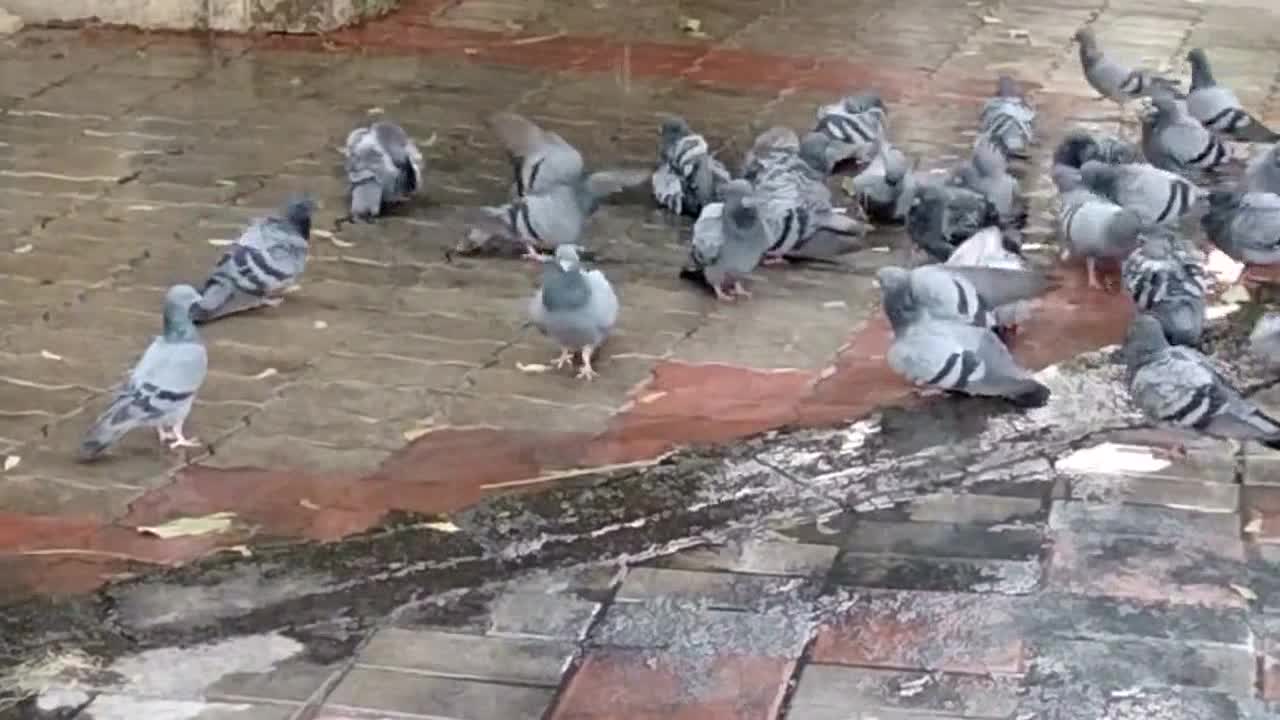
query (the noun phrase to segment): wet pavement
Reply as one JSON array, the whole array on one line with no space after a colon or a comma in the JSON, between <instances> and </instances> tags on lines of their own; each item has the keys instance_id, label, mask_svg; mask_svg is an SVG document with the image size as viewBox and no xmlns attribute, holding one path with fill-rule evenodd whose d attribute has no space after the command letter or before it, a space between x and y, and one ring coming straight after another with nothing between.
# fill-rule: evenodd
<instances>
[{"instance_id":1,"label":"wet pavement","mask_svg":"<svg viewBox=\"0 0 1280 720\"><path fill-rule=\"evenodd\" d=\"M587 242L618 289L624 311L593 383L517 369L556 353L522 322L537 273L518 261L443 257L463 232L457 207L502 200L510 172L482 118L511 108L559 130L595 164L652 164L659 113L678 110L734 163L755 133L773 124L807 127L817 103L866 86L885 94L894 139L936 167L962 158L995 73L1012 71L1032 88L1046 138L1077 121L1115 129L1116 108L1090 100L1068 39L1085 22L1123 56L1176 67L1188 48L1203 44L1246 104L1276 121L1279 53L1260 3L950 4L924 2L415 2L384 20L321 38L202 38L96 30L26 30L3 45L0 151L0 453L11 458L0 478L0 556L4 665L27 661L4 690L30 696L28 714L89 705L80 717L502 717L879 718L1270 717L1258 694L1280 701L1275 540L1280 530L1268 461L1210 443L1186 461L1133 472L1066 471L1060 461L1079 447L1153 440L1097 434L1133 424L1105 355L1045 379L1058 393L1049 408L1021 416L987 404L920 401L883 366L888 337L871 278L897 252L860 252L841 269L767 268L751 303L726 307L676 278L688 225L662 216L640 192L616 198L595 217ZM208 326L211 374L188 424L211 451L174 458L141 432L96 466L74 465L71 450L110 386L156 330L163 287L200 278L238 229L299 189L320 199L320 229L301 288L280 307ZM427 199L373 227L335 224L345 209L338 147L351 128L381 114L430 144ZM1119 340L1131 310L1120 295L1091 291L1069 270L1014 349L1037 368ZM1033 242L1048 242L1053 196L1041 171L1050 141L1028 166ZM136 528L231 512L222 532L160 540ZM1235 360L1232 328L1221 327L1215 350ZM900 230L878 230L887 249L901 244Z\"/></svg>"}]
</instances>

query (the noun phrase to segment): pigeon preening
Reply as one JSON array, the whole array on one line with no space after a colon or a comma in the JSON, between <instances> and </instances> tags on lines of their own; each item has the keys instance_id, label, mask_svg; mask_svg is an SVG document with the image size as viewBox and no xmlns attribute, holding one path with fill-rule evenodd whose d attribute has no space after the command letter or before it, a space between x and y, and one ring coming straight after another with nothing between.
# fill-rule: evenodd
<instances>
[{"instance_id":1,"label":"pigeon preening","mask_svg":"<svg viewBox=\"0 0 1280 720\"><path fill-rule=\"evenodd\" d=\"M999 140L981 136L975 144L969 161L957 168L952 175L951 182L983 195L995 209L1001 225L1007 228L1020 228L1026 225L1027 217L1027 205L1018 181L1008 171L1006 154L999 145Z\"/></svg>"},{"instance_id":2,"label":"pigeon preening","mask_svg":"<svg viewBox=\"0 0 1280 720\"><path fill-rule=\"evenodd\" d=\"M1247 142L1274 143L1280 140L1280 135L1268 128L1246 110L1234 92L1229 88L1220 85L1216 82L1204 49L1195 48L1188 53L1187 58L1192 70L1191 88L1187 95L1186 103L1190 114L1207 129L1238 141Z\"/></svg>"},{"instance_id":3,"label":"pigeon preening","mask_svg":"<svg viewBox=\"0 0 1280 720\"><path fill-rule=\"evenodd\" d=\"M1142 122L1142 146L1144 155L1150 163L1161 169L1184 173L1191 172L1214 171L1231 158L1229 151L1218 137L1207 129L1188 112L1186 103L1165 92L1157 92L1152 95L1153 109Z\"/></svg>"},{"instance_id":4,"label":"pigeon preening","mask_svg":"<svg viewBox=\"0 0 1280 720\"><path fill-rule=\"evenodd\" d=\"M1099 47L1095 34L1091 29L1083 28L1076 32L1075 39L1079 44L1079 53L1082 67L1087 83L1104 98L1112 100L1123 105L1126 101L1150 95L1154 91L1163 89L1175 92L1179 85L1178 81L1163 77L1146 70L1129 68L1112 58Z\"/></svg>"},{"instance_id":5,"label":"pigeon preening","mask_svg":"<svg viewBox=\"0 0 1280 720\"><path fill-rule=\"evenodd\" d=\"M1001 340L989 329L961 321L934 318L921 305L913 293L910 273L900 268L889 267L879 270L877 277L882 292L884 309L892 327L894 338L887 356L889 367L913 383L966 395L1000 397L1024 407L1041 406L1047 402L1051 391L1017 363Z\"/></svg>"},{"instance_id":6,"label":"pigeon preening","mask_svg":"<svg viewBox=\"0 0 1280 720\"><path fill-rule=\"evenodd\" d=\"M710 154L707 142L702 135L694 133L683 118L673 116L665 119L660 128L658 166L652 177L653 195L658 204L676 214L687 214L696 218L704 206L717 200L720 188L732 178L724 164Z\"/></svg>"},{"instance_id":7,"label":"pigeon preening","mask_svg":"<svg viewBox=\"0 0 1280 720\"><path fill-rule=\"evenodd\" d=\"M1251 352L1271 366L1280 365L1280 313L1268 312L1259 317L1249 337Z\"/></svg>"},{"instance_id":8,"label":"pigeon preening","mask_svg":"<svg viewBox=\"0 0 1280 720\"><path fill-rule=\"evenodd\" d=\"M883 138L875 144L869 154L870 159L865 168L852 178L852 194L861 204L869 218L878 222L904 222L913 200L917 183L913 165L902 151Z\"/></svg>"},{"instance_id":9,"label":"pigeon preening","mask_svg":"<svg viewBox=\"0 0 1280 720\"><path fill-rule=\"evenodd\" d=\"M966 188L947 184L924 184L916 190L907 218L908 235L914 244L925 251L934 260L945 263L955 248L981 229L999 224L999 215L994 206L982 194Z\"/></svg>"},{"instance_id":10,"label":"pigeon preening","mask_svg":"<svg viewBox=\"0 0 1280 720\"><path fill-rule=\"evenodd\" d=\"M1013 322L1003 323L1001 319L1010 320L1013 306L1042 294L1050 288L1049 280L1043 273L1026 267L1015 268L953 264L949 263L926 265L903 271L908 274L912 297L918 310L932 319L960 322L993 330L1003 338L1006 330L1012 331Z\"/></svg>"},{"instance_id":11,"label":"pigeon preening","mask_svg":"<svg viewBox=\"0 0 1280 720\"><path fill-rule=\"evenodd\" d=\"M585 271L581 268L577 247L567 244L557 246L554 257L544 261L542 285L531 301L528 310L531 323L560 346L561 354L553 361L556 368L571 364L575 353L582 355L578 378L589 380L597 375L591 363L592 355L610 335L617 321L619 302L611 284L599 269Z\"/></svg>"},{"instance_id":12,"label":"pigeon preening","mask_svg":"<svg viewBox=\"0 0 1280 720\"><path fill-rule=\"evenodd\" d=\"M607 170L587 173L581 154L556 133L544 130L525 118L511 113L500 113L490 118L490 125L511 156L516 178L515 189L517 197L505 205L479 208L471 214L472 234L458 249L471 249L476 234L490 233L524 246L530 258L543 260L541 250L554 248L562 244L579 244L587 221L606 197L651 179L652 172L643 170Z\"/></svg>"},{"instance_id":13,"label":"pigeon preening","mask_svg":"<svg viewBox=\"0 0 1280 720\"><path fill-rule=\"evenodd\" d=\"M762 261L771 241L760 215L761 200L754 192L750 182L740 179L729 182L723 190L724 201L705 206L693 229L689 266L682 272L682 276L701 279L714 291L718 299L728 302L738 296L751 297L744 284L747 277Z\"/></svg>"},{"instance_id":14,"label":"pigeon preening","mask_svg":"<svg viewBox=\"0 0 1280 720\"><path fill-rule=\"evenodd\" d=\"M1205 320L1206 304L1205 274L1198 252L1171 232L1152 231L1143 234L1141 244L1122 263L1121 274L1123 285L1139 312L1149 313L1159 321L1166 337L1171 344L1193 346L1200 341Z\"/></svg>"},{"instance_id":15,"label":"pigeon preening","mask_svg":"<svg viewBox=\"0 0 1280 720\"><path fill-rule=\"evenodd\" d=\"M199 323L207 322L232 314L261 307L279 305L283 300L284 293L294 286L305 268L308 256L312 217L316 205L308 197L294 197L285 207L282 215L256 219L221 257L202 288L200 301L191 308L192 319Z\"/></svg>"},{"instance_id":16,"label":"pigeon preening","mask_svg":"<svg viewBox=\"0 0 1280 720\"><path fill-rule=\"evenodd\" d=\"M883 138L888 128L886 107L876 92L862 92L842 98L836 102L819 106L815 131L822 133L832 140L834 153L837 162L857 159L863 156L867 148L879 138Z\"/></svg>"},{"instance_id":17,"label":"pigeon preening","mask_svg":"<svg viewBox=\"0 0 1280 720\"><path fill-rule=\"evenodd\" d=\"M1215 191L1209 195L1209 208L1201 220L1207 239L1235 261L1250 265L1271 265L1280 263L1280 195L1256 192Z\"/></svg>"},{"instance_id":18,"label":"pigeon preening","mask_svg":"<svg viewBox=\"0 0 1280 720\"><path fill-rule=\"evenodd\" d=\"M1138 213L1090 190L1082 180L1083 173L1064 166L1054 166L1053 179L1060 192L1060 205L1057 217L1057 229L1063 260L1081 256L1085 257L1089 287L1102 288L1097 276L1096 264L1099 259L1123 259L1138 246L1143 225ZM1098 162L1091 161L1085 165L1087 170Z\"/></svg>"},{"instance_id":19,"label":"pigeon preening","mask_svg":"<svg viewBox=\"0 0 1280 720\"><path fill-rule=\"evenodd\" d=\"M741 171L742 178L754 183L768 169L778 164L789 162L798 155L800 147L800 138L794 130L776 125L760 134L745 155Z\"/></svg>"},{"instance_id":20,"label":"pigeon preening","mask_svg":"<svg viewBox=\"0 0 1280 720\"><path fill-rule=\"evenodd\" d=\"M1267 415L1254 403L1242 395L1213 365L1204 355L1189 347L1169 345L1158 318L1140 313L1130 327L1123 350L1127 366L1127 384L1132 401L1149 417L1158 422L1223 438L1258 441L1270 448L1280 449L1280 422Z\"/></svg>"},{"instance_id":21,"label":"pigeon preening","mask_svg":"<svg viewBox=\"0 0 1280 720\"><path fill-rule=\"evenodd\" d=\"M183 425L207 373L207 356L206 349L191 319L191 308L201 295L190 285L178 285L168 289L164 301L162 334L154 339L126 378L115 390L110 404L89 429L79 448L79 458L84 461L96 459L131 430L141 427L156 427L160 441L172 449L200 446L196 439L184 437Z\"/></svg>"},{"instance_id":22,"label":"pigeon preening","mask_svg":"<svg viewBox=\"0 0 1280 720\"><path fill-rule=\"evenodd\" d=\"M944 266L954 271L971 272L970 268L989 269L1002 272L985 280L971 279L986 302L993 307L991 328L1005 341L1013 337L1030 316L1032 304L1030 298L1049 289L1047 278L1032 267L1011 235L994 226L980 230L954 250Z\"/></svg>"},{"instance_id":23,"label":"pigeon preening","mask_svg":"<svg viewBox=\"0 0 1280 720\"><path fill-rule=\"evenodd\" d=\"M370 221L382 214L385 206L402 201L420 190L423 186L424 160L420 150L401 127L393 123L384 121L353 130L347 137L345 169L350 186L350 212L353 219Z\"/></svg>"},{"instance_id":24,"label":"pigeon preening","mask_svg":"<svg viewBox=\"0 0 1280 720\"><path fill-rule=\"evenodd\" d=\"M1143 224L1176 227L1185 215L1201 204L1207 193L1178 174L1143 163L1112 164L1094 161L1084 163L1080 173L1084 186L1093 192L1137 213Z\"/></svg>"},{"instance_id":25,"label":"pigeon preening","mask_svg":"<svg viewBox=\"0 0 1280 720\"><path fill-rule=\"evenodd\" d=\"M989 138L997 141L997 146L1013 157L1029 158L1030 148L1035 142L1035 124L1036 112L1028 103L1012 77L1001 75L998 80L995 96L987 100L980 114L978 139Z\"/></svg>"},{"instance_id":26,"label":"pigeon preening","mask_svg":"<svg viewBox=\"0 0 1280 720\"><path fill-rule=\"evenodd\" d=\"M1143 161L1142 153L1138 147L1117 137L1078 128L1067 133L1056 148L1053 157L1053 164L1079 169L1088 161L1097 161L1109 164L1125 164Z\"/></svg>"},{"instance_id":27,"label":"pigeon preening","mask_svg":"<svg viewBox=\"0 0 1280 720\"><path fill-rule=\"evenodd\" d=\"M1245 190L1256 192L1265 192L1280 194L1280 144L1277 144L1252 159L1248 164L1245 171L1243 184Z\"/></svg>"}]
</instances>

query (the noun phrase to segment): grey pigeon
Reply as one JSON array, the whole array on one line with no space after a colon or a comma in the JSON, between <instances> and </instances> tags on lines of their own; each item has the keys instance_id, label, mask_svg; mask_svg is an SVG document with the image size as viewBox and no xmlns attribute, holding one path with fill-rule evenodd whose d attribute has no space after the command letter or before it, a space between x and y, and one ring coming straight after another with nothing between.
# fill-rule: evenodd
<instances>
[{"instance_id":1,"label":"grey pigeon","mask_svg":"<svg viewBox=\"0 0 1280 720\"><path fill-rule=\"evenodd\" d=\"M1053 164L1079 169L1088 161L1093 160L1109 164L1121 164L1141 162L1143 158L1138 147L1117 137L1076 128L1066 134L1055 150L1053 158Z\"/></svg>"},{"instance_id":2,"label":"grey pigeon","mask_svg":"<svg viewBox=\"0 0 1280 720\"><path fill-rule=\"evenodd\" d=\"M1149 313L1158 319L1170 343L1190 346L1198 343L1203 331L1206 307L1205 290L1205 272L1193 248L1182 242L1171 232L1154 231L1143 234L1141 244L1122 263L1121 276L1125 290L1133 300L1139 312Z\"/></svg>"},{"instance_id":3,"label":"grey pigeon","mask_svg":"<svg viewBox=\"0 0 1280 720\"><path fill-rule=\"evenodd\" d=\"M1270 448L1280 449L1280 422L1268 416L1254 403L1242 395L1214 366L1204 355L1189 347L1170 345L1157 318L1142 313L1135 318L1126 338L1124 352L1127 368L1127 383L1131 400L1150 418L1158 422L1223 438L1258 441Z\"/></svg>"},{"instance_id":4,"label":"grey pigeon","mask_svg":"<svg viewBox=\"0 0 1280 720\"><path fill-rule=\"evenodd\" d=\"M295 197L285 207L282 217L269 217L255 220L219 260L204 285L200 301L191 309L192 317L198 323L208 322L231 314L266 306L275 306L283 302L283 294L294 285L305 268L308 257L311 220L315 205L309 198Z\"/></svg>"},{"instance_id":5,"label":"grey pigeon","mask_svg":"<svg viewBox=\"0 0 1280 720\"><path fill-rule=\"evenodd\" d=\"M1256 192L1265 192L1280 194L1280 143L1251 159L1245 170L1243 184L1245 190Z\"/></svg>"},{"instance_id":6,"label":"grey pigeon","mask_svg":"<svg viewBox=\"0 0 1280 720\"><path fill-rule=\"evenodd\" d=\"M1272 143L1280 141L1280 135L1268 128L1243 108L1242 103L1231 89L1217 84L1203 49L1195 48L1188 53L1187 58L1192 70L1192 82L1186 101L1189 113L1207 129L1238 141Z\"/></svg>"},{"instance_id":7,"label":"grey pigeon","mask_svg":"<svg viewBox=\"0 0 1280 720\"><path fill-rule=\"evenodd\" d=\"M892 327L894 338L887 355L889 366L912 383L968 395L1001 397L1023 407L1040 406L1046 403L1050 394L1049 389L1035 380L1030 372L1019 366L1000 339L989 329L955 320L935 319L921 305L913 293L910 274L900 268L888 267L879 270L877 277L882 292L884 309Z\"/></svg>"},{"instance_id":8,"label":"grey pigeon","mask_svg":"<svg viewBox=\"0 0 1280 720\"><path fill-rule=\"evenodd\" d=\"M580 352L582 364L577 377L588 380L598 375L591 364L592 355L610 335L617 321L619 302L612 286L600 270L584 271L581 267L576 246L561 243L554 252L554 259L544 260L542 285L530 302L528 313L533 325L558 343L562 352L553 362L558 369L572 363L574 354Z\"/></svg>"},{"instance_id":9,"label":"grey pigeon","mask_svg":"<svg viewBox=\"0 0 1280 720\"><path fill-rule=\"evenodd\" d=\"M814 130L832 139L832 150L837 162L859 158L876 139L884 136L888 128L886 107L876 92L862 92L842 98L836 102L820 106L817 111L817 123Z\"/></svg>"},{"instance_id":10,"label":"grey pigeon","mask_svg":"<svg viewBox=\"0 0 1280 720\"><path fill-rule=\"evenodd\" d=\"M1178 82L1141 69L1132 69L1111 58L1099 46L1094 33L1091 29L1083 28L1076 32L1075 39L1079 44L1079 52L1082 68L1087 81L1099 94L1122 105L1128 100L1150 95L1153 90L1162 89L1177 91Z\"/></svg>"},{"instance_id":11,"label":"grey pigeon","mask_svg":"<svg viewBox=\"0 0 1280 720\"><path fill-rule=\"evenodd\" d=\"M916 179L912 164L904 153L885 139L879 139L869 153L870 160L864 168L852 178L852 195L861 203L869 218L882 222L905 222L915 192Z\"/></svg>"},{"instance_id":12,"label":"grey pigeon","mask_svg":"<svg viewBox=\"0 0 1280 720\"><path fill-rule=\"evenodd\" d=\"M1061 191L1060 206L1057 217L1057 231L1062 250L1062 260L1082 256L1086 259L1089 287L1102 288L1097 276L1096 265L1098 259L1123 259L1138 246L1143 225L1140 215L1134 210L1121 206L1108 197L1093 192L1081 180L1082 173L1063 166L1054 166L1054 179ZM1091 161L1085 165L1087 170L1098 162Z\"/></svg>"},{"instance_id":13,"label":"grey pigeon","mask_svg":"<svg viewBox=\"0 0 1280 720\"><path fill-rule=\"evenodd\" d=\"M658 166L652 177L653 194L658 204L676 214L689 214L696 218L705 205L718 199L720 188L731 179L730 173L720 161L711 155L707 142L702 135L694 133L683 118L673 116L665 119L660 129Z\"/></svg>"},{"instance_id":14,"label":"grey pigeon","mask_svg":"<svg viewBox=\"0 0 1280 720\"><path fill-rule=\"evenodd\" d=\"M1006 155L997 145L999 141L981 136L974 146L970 160L956 169L952 176L953 183L983 195L994 207L1002 226L1009 228L1020 228L1026 225L1027 217L1027 205L1018 181L1008 171Z\"/></svg>"},{"instance_id":15,"label":"grey pigeon","mask_svg":"<svg viewBox=\"0 0 1280 720\"><path fill-rule=\"evenodd\" d=\"M201 297L190 285L178 285L169 289L165 296L162 334L154 339L125 380L116 388L110 404L89 429L79 448L79 459L89 461L98 457L130 431L140 427L156 427L160 441L171 449L200 446L198 440L183 436L183 425L207 373L207 356L206 349L190 317L191 308Z\"/></svg>"},{"instance_id":16,"label":"grey pigeon","mask_svg":"<svg viewBox=\"0 0 1280 720\"><path fill-rule=\"evenodd\" d=\"M1200 219L1208 240L1237 262L1253 265L1268 265L1280 263L1280 196L1272 193L1216 191L1209 195L1209 211Z\"/></svg>"},{"instance_id":17,"label":"grey pigeon","mask_svg":"<svg viewBox=\"0 0 1280 720\"><path fill-rule=\"evenodd\" d=\"M1220 139L1189 114L1185 103L1164 92L1157 92L1152 95L1153 111L1142 121L1142 145L1144 154L1150 163L1161 169L1183 173L1215 170L1230 158L1229 151Z\"/></svg>"},{"instance_id":18,"label":"grey pigeon","mask_svg":"<svg viewBox=\"0 0 1280 720\"><path fill-rule=\"evenodd\" d=\"M345 151L346 159L345 168L350 186L350 206L352 219L370 221L381 214L385 205L402 201L420 190L423 186L424 159L421 152L401 127L393 123L384 121L353 130L348 136Z\"/></svg>"},{"instance_id":19,"label":"grey pigeon","mask_svg":"<svg viewBox=\"0 0 1280 720\"><path fill-rule=\"evenodd\" d=\"M1250 349L1253 354L1265 361L1268 365L1273 366L1280 364L1280 313L1268 312L1259 317L1250 335Z\"/></svg>"},{"instance_id":20,"label":"grey pigeon","mask_svg":"<svg viewBox=\"0 0 1280 720\"><path fill-rule=\"evenodd\" d=\"M982 288L1009 288L1015 283L1008 279L1000 281L996 275L990 280L977 282L975 286L993 308L991 327L1004 341L1013 336L1031 315L1030 298L1048 289L1047 279L1032 267L1011 235L994 226L980 230L958 246L946 262L945 267L962 272L969 268L987 268L1001 272L1004 276L1026 283L1016 292L997 293Z\"/></svg>"},{"instance_id":21,"label":"grey pigeon","mask_svg":"<svg viewBox=\"0 0 1280 720\"><path fill-rule=\"evenodd\" d=\"M1028 103L1013 78L1003 75L998 78L996 94L986 102L980 114L978 141L988 137L996 141L996 146L1012 157L1029 158L1030 148L1035 142L1035 124L1036 112Z\"/></svg>"},{"instance_id":22,"label":"grey pigeon","mask_svg":"<svg viewBox=\"0 0 1280 720\"><path fill-rule=\"evenodd\" d=\"M736 296L751 297L743 284L748 275L760 264L771 242L759 212L760 198L755 195L749 182L739 179L725 185L723 202L708 204L694 224L690 255L690 264L682 275L688 276L698 275L715 293L718 299L725 301L732 300Z\"/></svg>"},{"instance_id":23,"label":"grey pigeon","mask_svg":"<svg viewBox=\"0 0 1280 720\"><path fill-rule=\"evenodd\" d=\"M999 223L999 216L994 206L980 193L958 186L942 184L925 184L917 190L907 217L908 235L915 245L939 262L946 262L956 247L981 229Z\"/></svg>"},{"instance_id":24,"label":"grey pigeon","mask_svg":"<svg viewBox=\"0 0 1280 720\"><path fill-rule=\"evenodd\" d=\"M1112 164L1089 160L1081 169L1081 177L1085 186L1093 192L1137 213L1144 224L1152 225L1175 226L1179 224L1183 216L1198 206L1206 196L1205 192L1178 174L1143 163Z\"/></svg>"},{"instance_id":25,"label":"grey pigeon","mask_svg":"<svg viewBox=\"0 0 1280 720\"><path fill-rule=\"evenodd\" d=\"M999 309L1028 300L1045 292L1050 286L1046 275L1026 267L1013 268L954 264L943 264L924 265L907 271L914 300L919 310L933 319L955 321L995 330L1000 328Z\"/></svg>"},{"instance_id":26,"label":"grey pigeon","mask_svg":"<svg viewBox=\"0 0 1280 720\"><path fill-rule=\"evenodd\" d=\"M746 153L741 171L741 177L753 183L768 169L778 164L789 162L798 155L800 147L800 139L796 132L783 126L775 126L760 134Z\"/></svg>"}]
</instances>

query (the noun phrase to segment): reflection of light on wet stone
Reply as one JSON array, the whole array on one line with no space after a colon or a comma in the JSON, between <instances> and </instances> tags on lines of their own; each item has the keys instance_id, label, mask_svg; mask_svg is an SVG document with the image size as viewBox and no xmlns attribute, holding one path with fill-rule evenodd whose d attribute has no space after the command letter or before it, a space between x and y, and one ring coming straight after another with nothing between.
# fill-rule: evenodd
<instances>
[{"instance_id":1,"label":"reflection of light on wet stone","mask_svg":"<svg viewBox=\"0 0 1280 720\"><path fill-rule=\"evenodd\" d=\"M1078 450L1057 462L1056 466L1061 471L1081 473L1153 473L1171 466L1170 460L1158 457L1147 447L1128 445L1107 442L1095 446Z\"/></svg>"}]
</instances>

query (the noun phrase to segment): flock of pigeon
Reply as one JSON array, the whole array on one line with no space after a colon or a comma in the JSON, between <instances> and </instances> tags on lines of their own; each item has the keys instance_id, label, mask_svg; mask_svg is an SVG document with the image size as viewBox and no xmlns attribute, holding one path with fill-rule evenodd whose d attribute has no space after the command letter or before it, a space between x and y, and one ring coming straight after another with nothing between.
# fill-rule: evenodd
<instances>
[{"instance_id":1,"label":"flock of pigeon","mask_svg":"<svg viewBox=\"0 0 1280 720\"><path fill-rule=\"evenodd\" d=\"M750 297L747 279L762 264L826 261L866 247L871 222L905 224L915 258L918 249L937 263L880 269L877 276L894 339L886 360L894 370L915 384L959 394L998 397L1026 407L1045 404L1050 391L1016 362L1007 347L1035 297L1053 288L1053 278L1029 264L1020 247L1028 209L1014 168L1036 146L1035 113L1011 78L1001 76L995 96L984 104L971 157L958 167L924 172L889 140L888 109L875 92L858 93L818 108L816 126L802 137L787 127L774 127L757 137L735 177L681 117L669 117L660 125L657 169L587 171L582 155L560 136L510 112L490 117L489 126L507 150L515 174L510 203L471 211L468 236L455 249L474 252L500 245L542 263L542 285L529 303L530 322L561 347L557 368L581 358L580 378L593 378L592 355L610 335L619 314L619 299L602 271L583 269L579 253L586 223L608 195L649 182L659 207L694 219L684 277L702 282L721 302ZM1206 311L1203 257L1183 234L1184 221L1198 216L1208 241L1243 264L1280 264L1280 145L1251 160L1235 189L1202 189L1232 164L1229 142L1276 143L1280 138L1244 109L1233 91L1216 83L1203 50L1190 51L1191 87L1185 95L1176 81L1123 65L1100 49L1091 30L1076 33L1084 76L1105 100L1150 100L1138 143L1080 129L1069 131L1052 154L1051 176L1061 195L1056 228L1063 258L1084 258L1090 286L1098 287L1097 262L1120 261L1122 285L1139 310L1125 343L1129 390L1136 405L1158 422L1280 448L1280 424L1240 394L1194 346L1201 337ZM305 269L314 204L298 197L278 216L256 220L216 264L200 292L190 285L175 285L165 296L163 333L153 341L81 443L81 459L96 458L134 427L154 427L169 448L197 446L182 429L207 370L207 355L195 325L279 302ZM352 131L345 150L352 219L371 221L424 188L423 155L403 129L388 121ZM1254 332L1255 348L1280 350L1280 316L1267 316ZM850 209L835 206L828 178L847 173L856 204Z\"/></svg>"}]
</instances>

